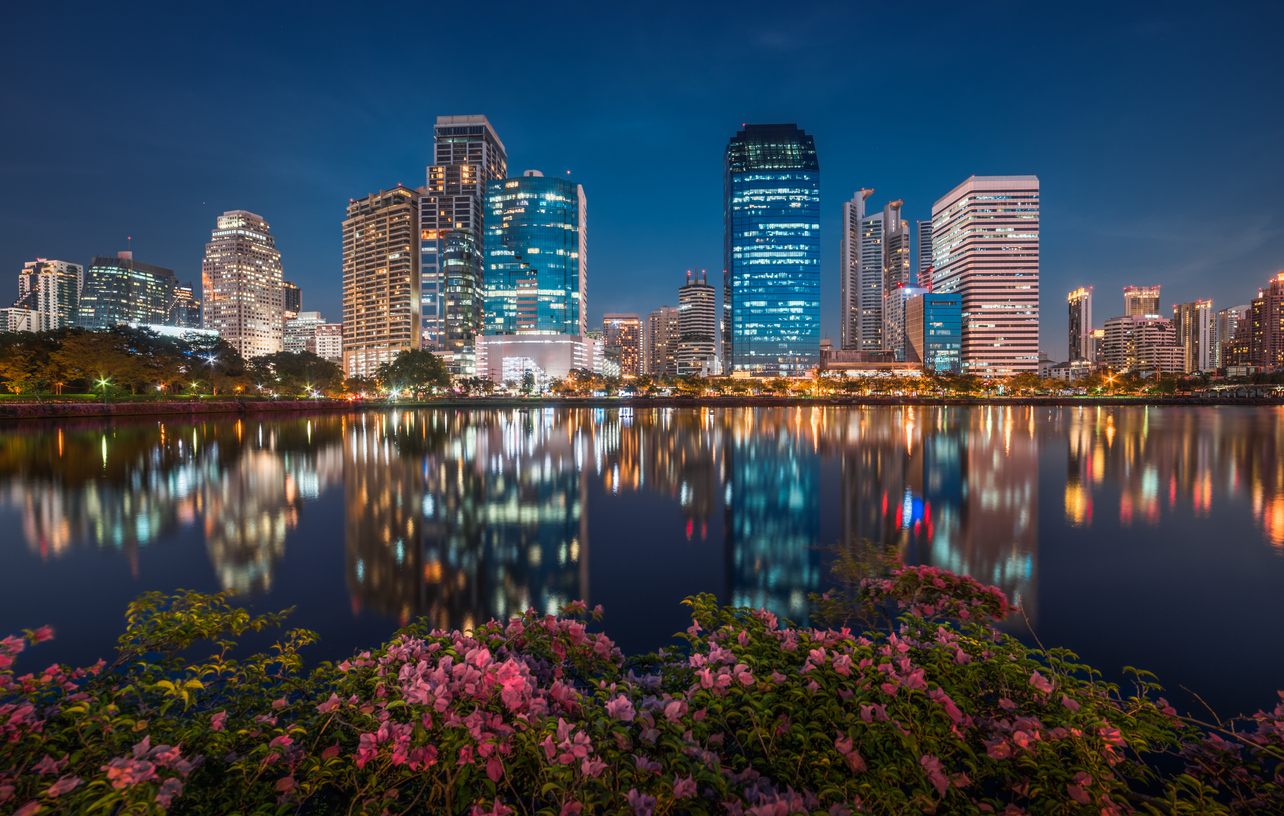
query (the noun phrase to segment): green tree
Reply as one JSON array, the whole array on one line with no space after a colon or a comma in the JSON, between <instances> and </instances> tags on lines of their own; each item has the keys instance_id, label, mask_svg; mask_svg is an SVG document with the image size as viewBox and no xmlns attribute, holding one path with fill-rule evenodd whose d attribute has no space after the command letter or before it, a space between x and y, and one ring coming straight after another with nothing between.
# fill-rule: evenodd
<instances>
[{"instance_id":1,"label":"green tree","mask_svg":"<svg viewBox=\"0 0 1284 816\"><path fill-rule=\"evenodd\" d=\"M521 392L526 395L530 394L534 391L536 383L533 372L528 369L523 373L521 384Z\"/></svg>"},{"instance_id":2,"label":"green tree","mask_svg":"<svg viewBox=\"0 0 1284 816\"><path fill-rule=\"evenodd\" d=\"M409 391L419 399L432 392L433 389L449 387L451 380L450 373L443 359L427 350L404 350L391 362L379 366L375 376L381 386L390 391Z\"/></svg>"}]
</instances>

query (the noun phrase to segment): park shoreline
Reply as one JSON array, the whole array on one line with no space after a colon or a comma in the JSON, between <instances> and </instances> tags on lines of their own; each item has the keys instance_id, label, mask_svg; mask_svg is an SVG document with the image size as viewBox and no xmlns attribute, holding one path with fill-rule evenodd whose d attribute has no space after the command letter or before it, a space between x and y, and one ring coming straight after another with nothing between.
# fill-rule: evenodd
<instances>
[{"instance_id":1,"label":"park shoreline","mask_svg":"<svg viewBox=\"0 0 1284 816\"><path fill-rule=\"evenodd\" d=\"M875 396L777 397L689 397L673 396L669 397L539 397L525 398L497 397L447 398L417 402L352 401L348 400L248 401L233 400L94 403L22 403L0 402L0 420L16 421L103 417L176 416L203 414L308 414L362 411L403 410L408 408L509 409L565 407L626 408L849 407L907 406L922 407L1120 407L1125 406L1176 407L1239 405L1284 405L1284 399L1253 398L1163 397L1099 397L1071 396L1049 397L916 397Z\"/></svg>"}]
</instances>

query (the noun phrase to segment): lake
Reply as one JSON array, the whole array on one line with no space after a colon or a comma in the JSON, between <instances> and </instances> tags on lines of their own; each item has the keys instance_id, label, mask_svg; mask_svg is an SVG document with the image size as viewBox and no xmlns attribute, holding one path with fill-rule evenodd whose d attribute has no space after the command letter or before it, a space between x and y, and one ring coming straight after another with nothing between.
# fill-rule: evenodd
<instances>
[{"instance_id":1,"label":"lake","mask_svg":"<svg viewBox=\"0 0 1284 816\"><path fill-rule=\"evenodd\" d=\"M1180 709L1195 710L1194 690L1222 715L1271 706L1284 682L1284 466L1281 407L945 407L407 409L290 417L125 418L0 425L0 635L52 623L58 638L23 656L19 670L38 670L54 660L85 664L110 655L127 603L145 590L233 590L256 613L296 606L291 623L320 632L313 659L336 659L380 641L418 615L441 627L467 627L532 606L545 612L577 598L607 608L603 628L628 652L655 650L688 624L681 598L708 591L730 604L761 606L803 623L810 594L828 588L830 547L866 540L898 546L908 560L968 573L1019 600L1040 643L1070 648L1114 679L1125 664L1154 671ZM1033 643L1024 620L1008 627Z\"/></svg>"}]
</instances>

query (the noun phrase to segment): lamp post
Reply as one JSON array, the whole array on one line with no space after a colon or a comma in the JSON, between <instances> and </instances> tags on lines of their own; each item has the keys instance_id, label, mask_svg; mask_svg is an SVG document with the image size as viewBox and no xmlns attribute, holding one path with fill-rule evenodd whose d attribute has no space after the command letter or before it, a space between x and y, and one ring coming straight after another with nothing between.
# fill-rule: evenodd
<instances>
[{"instance_id":1,"label":"lamp post","mask_svg":"<svg viewBox=\"0 0 1284 816\"><path fill-rule=\"evenodd\" d=\"M107 397L107 387L110 381L106 378L101 377L97 380L97 384L102 388L102 401L105 406L108 402Z\"/></svg>"}]
</instances>

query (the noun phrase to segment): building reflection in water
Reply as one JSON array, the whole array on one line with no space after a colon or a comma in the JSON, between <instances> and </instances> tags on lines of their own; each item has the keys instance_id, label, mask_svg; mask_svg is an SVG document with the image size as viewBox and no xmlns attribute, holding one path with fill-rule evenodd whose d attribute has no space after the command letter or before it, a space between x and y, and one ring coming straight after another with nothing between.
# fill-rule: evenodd
<instances>
[{"instance_id":1,"label":"building reflection in water","mask_svg":"<svg viewBox=\"0 0 1284 816\"><path fill-rule=\"evenodd\" d=\"M1284 552L1284 408L908 407L505 409L387 411L315 418L71 421L7 434L0 448L0 504L19 512L24 546L47 561L87 547L120 554L135 564L142 549L173 540L183 527L201 534L219 585L252 593L273 590L280 561L309 555L290 538L313 501L344 482L346 604L404 621L423 614L440 627L465 627L531 607L544 612L577 598L610 604L613 586L590 586L589 513L611 514L614 498L647 493L679 509L611 540L611 547L636 546L650 539L705 541L722 548L720 585L706 587L728 603L761 606L802 622L809 595L827 584L825 529L835 529L839 546L891 545L912 561L970 574L1018 598L1033 622L1038 614L1039 459L1066 454L1065 481L1044 486L1056 516L1072 527L1182 524L1179 512L1209 517L1218 503L1251 516L1267 544Z\"/></svg>"},{"instance_id":2,"label":"building reflection in water","mask_svg":"<svg viewBox=\"0 0 1284 816\"><path fill-rule=\"evenodd\" d=\"M315 498L343 477L340 449L342 417L301 420L175 422L171 421L67 422L61 427L9 436L0 455L0 484L8 504L20 508L26 546L44 559L61 557L80 545L121 552L136 568L138 549L169 539L180 527L197 525L204 530L207 553L222 588L254 593L271 589L274 567L283 558L287 532L297 525L303 499Z\"/></svg>"}]
</instances>

